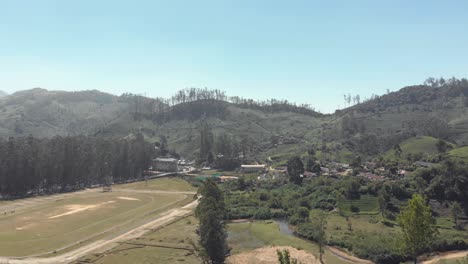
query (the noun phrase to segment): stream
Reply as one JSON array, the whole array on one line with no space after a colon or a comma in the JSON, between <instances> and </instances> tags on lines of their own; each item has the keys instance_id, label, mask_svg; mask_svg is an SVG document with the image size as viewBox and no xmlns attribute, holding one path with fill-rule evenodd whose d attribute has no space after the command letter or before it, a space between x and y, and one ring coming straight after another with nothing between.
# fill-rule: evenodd
<instances>
[{"instance_id":1,"label":"stream","mask_svg":"<svg viewBox=\"0 0 468 264\"><path fill-rule=\"evenodd\" d=\"M278 224L280 233L287 235L294 236L294 232L290 227L286 218L278 218L273 220Z\"/></svg>"}]
</instances>

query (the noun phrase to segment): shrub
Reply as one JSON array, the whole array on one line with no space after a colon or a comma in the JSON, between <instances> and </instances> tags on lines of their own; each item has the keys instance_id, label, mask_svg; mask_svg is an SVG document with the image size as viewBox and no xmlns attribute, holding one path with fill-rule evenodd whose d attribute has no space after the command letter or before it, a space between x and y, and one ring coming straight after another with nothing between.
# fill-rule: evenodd
<instances>
[{"instance_id":1,"label":"shrub","mask_svg":"<svg viewBox=\"0 0 468 264\"><path fill-rule=\"evenodd\" d=\"M261 219L265 220L266 219L270 219L272 215L270 209L265 207L262 207L256 211L254 215L254 218L257 219Z\"/></svg>"},{"instance_id":2,"label":"shrub","mask_svg":"<svg viewBox=\"0 0 468 264\"><path fill-rule=\"evenodd\" d=\"M351 205L350 208L351 212L355 213L359 213L360 211L360 210L357 206L353 205Z\"/></svg>"}]
</instances>

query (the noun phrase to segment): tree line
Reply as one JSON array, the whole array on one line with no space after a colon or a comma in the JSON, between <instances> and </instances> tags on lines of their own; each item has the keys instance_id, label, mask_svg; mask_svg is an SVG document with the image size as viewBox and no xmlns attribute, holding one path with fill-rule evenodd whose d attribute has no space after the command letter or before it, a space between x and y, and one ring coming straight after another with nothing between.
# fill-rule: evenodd
<instances>
[{"instance_id":1,"label":"tree line","mask_svg":"<svg viewBox=\"0 0 468 264\"><path fill-rule=\"evenodd\" d=\"M133 139L109 139L86 136L69 136L65 137L57 136L52 138L38 139L31 136L5 139L0 139L0 198L14 198L37 194L63 192L77 190L106 182L110 176L114 182L123 182L133 179L141 178L144 170L149 166L153 155L154 147L145 141L142 134L138 133Z\"/></svg>"},{"instance_id":2,"label":"tree line","mask_svg":"<svg viewBox=\"0 0 468 264\"><path fill-rule=\"evenodd\" d=\"M236 96L229 96L223 91L217 89L197 88L189 88L178 91L171 98L150 98L140 95L128 93L121 95L120 101L127 102L129 106L129 111L136 119L144 117L151 119L156 123L160 124L168 121L172 119L187 119L194 120L207 115L213 115L222 118L227 114L227 109L228 103L244 108L252 109L270 113L277 112L290 112L299 113L312 116L322 116L313 107L308 104L298 104L283 100L272 99L266 100L256 100L244 98Z\"/></svg>"},{"instance_id":3,"label":"tree line","mask_svg":"<svg viewBox=\"0 0 468 264\"><path fill-rule=\"evenodd\" d=\"M245 160L248 153L251 151L249 139L246 137L238 137L225 133L214 134L210 125L203 119L200 125L200 145L199 152L196 153L197 159L197 164L202 165L207 165L224 170L233 170L240 166L241 162Z\"/></svg>"}]
</instances>

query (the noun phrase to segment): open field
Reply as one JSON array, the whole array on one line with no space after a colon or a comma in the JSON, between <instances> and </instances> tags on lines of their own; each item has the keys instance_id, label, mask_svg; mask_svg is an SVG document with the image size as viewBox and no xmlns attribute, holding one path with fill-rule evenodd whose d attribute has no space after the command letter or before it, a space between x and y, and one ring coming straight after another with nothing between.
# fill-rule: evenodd
<instances>
[{"instance_id":1,"label":"open field","mask_svg":"<svg viewBox=\"0 0 468 264\"><path fill-rule=\"evenodd\" d=\"M81 194L60 200L40 204L24 210L19 210L12 214L0 215L0 256L25 256L50 252L78 241L89 239L93 236L105 231L111 233L134 224L146 216L150 212L156 212L167 208L177 202L185 199L185 195L175 194L154 194L122 193L118 192L108 193L95 192L91 193Z\"/></svg>"},{"instance_id":2,"label":"open field","mask_svg":"<svg viewBox=\"0 0 468 264\"><path fill-rule=\"evenodd\" d=\"M380 254L383 246L390 250L398 250L398 238L401 233L400 228L395 221L387 219L383 222L380 214L369 214L365 213L355 214L346 214L342 216L336 212L328 214L326 232L329 243L343 247L352 248L354 253L363 257L367 254ZM468 230L460 230L454 229L454 223L452 219L437 216L436 220L439 234L435 237L437 241L449 241L462 240L468 243ZM310 215L314 215L319 210L312 210Z\"/></svg>"},{"instance_id":3,"label":"open field","mask_svg":"<svg viewBox=\"0 0 468 264\"><path fill-rule=\"evenodd\" d=\"M63 253L83 246L99 239L109 239L151 221L158 214L169 209L186 204L193 200L193 195L179 192L177 190L190 190L190 185L182 179L157 179L148 181L147 189L137 185L142 183L124 184L116 187L113 192L103 192L99 189L86 190L73 193L61 194L4 202L0 204L0 256L16 257L21 256L50 256ZM159 193L154 189L174 190L173 193ZM141 187L134 190L126 188L134 186Z\"/></svg>"},{"instance_id":4,"label":"open field","mask_svg":"<svg viewBox=\"0 0 468 264\"><path fill-rule=\"evenodd\" d=\"M338 206L340 210L346 213L351 213L351 205L355 206L359 209L359 213L362 214L379 214L379 210L378 199L376 196L365 194L367 195L361 195L359 199L355 199L351 200L347 199L344 199L340 201Z\"/></svg>"},{"instance_id":5,"label":"open field","mask_svg":"<svg viewBox=\"0 0 468 264\"><path fill-rule=\"evenodd\" d=\"M88 255L73 263L94 263L98 264L141 263L178 263L197 264L201 262L194 253L192 249L191 241L197 242L198 237L195 232L197 225L197 220L194 216L189 216L166 226L164 228L150 232L139 238L127 241L126 243L109 250L102 253Z\"/></svg>"}]
</instances>

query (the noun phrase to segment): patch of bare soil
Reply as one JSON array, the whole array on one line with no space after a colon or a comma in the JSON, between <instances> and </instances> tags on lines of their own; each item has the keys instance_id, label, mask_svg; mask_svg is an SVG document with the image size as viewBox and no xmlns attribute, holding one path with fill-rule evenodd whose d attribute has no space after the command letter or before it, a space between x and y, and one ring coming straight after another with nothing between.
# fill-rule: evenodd
<instances>
[{"instance_id":1,"label":"patch of bare soil","mask_svg":"<svg viewBox=\"0 0 468 264\"><path fill-rule=\"evenodd\" d=\"M116 201L106 201L108 202L98 203L99 204L85 205L80 204L72 205L68 205L65 207L67 211L61 214L51 216L47 219L52 219L61 217L74 214L87 210L91 209L95 209L107 204L113 203Z\"/></svg>"},{"instance_id":2,"label":"patch of bare soil","mask_svg":"<svg viewBox=\"0 0 468 264\"><path fill-rule=\"evenodd\" d=\"M286 249L289 250L291 257L297 259L299 263L308 264L316 264L320 263L318 259L313 255L311 253L288 246L272 246L268 247L264 247L256 249L252 251L241 253L228 257L227 262L229 264L274 264L278 263L277 250L282 250Z\"/></svg>"},{"instance_id":3,"label":"patch of bare soil","mask_svg":"<svg viewBox=\"0 0 468 264\"><path fill-rule=\"evenodd\" d=\"M122 196L120 197L116 197L121 200L136 201L140 201L140 199L130 197L126 197Z\"/></svg>"}]
</instances>

